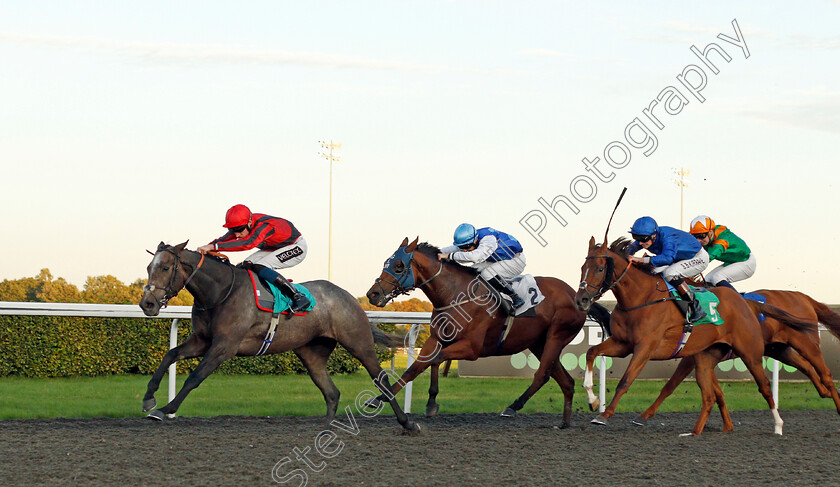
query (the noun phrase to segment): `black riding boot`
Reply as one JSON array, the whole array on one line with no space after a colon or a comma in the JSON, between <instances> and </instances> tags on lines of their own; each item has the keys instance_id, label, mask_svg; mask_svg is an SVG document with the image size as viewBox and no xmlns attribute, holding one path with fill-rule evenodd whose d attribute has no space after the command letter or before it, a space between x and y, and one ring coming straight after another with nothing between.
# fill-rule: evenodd
<instances>
[{"instance_id":1,"label":"black riding boot","mask_svg":"<svg viewBox=\"0 0 840 487\"><path fill-rule=\"evenodd\" d=\"M497 275L489 280L490 284L498 291L510 297L512 301L512 305L509 314L514 315L515 310L524 304L524 301L516 294L511 285L499 276Z\"/></svg>"},{"instance_id":2,"label":"black riding boot","mask_svg":"<svg viewBox=\"0 0 840 487\"><path fill-rule=\"evenodd\" d=\"M682 298L690 303L689 310L690 308L690 314L688 320L689 324L693 324L706 316L706 312L701 307L699 302L696 298L695 294L691 289L689 285L685 283L681 278L670 282L675 287Z\"/></svg>"},{"instance_id":3,"label":"black riding boot","mask_svg":"<svg viewBox=\"0 0 840 487\"><path fill-rule=\"evenodd\" d=\"M278 273L278 277L273 282L287 298L289 298L292 302L290 307L292 312L301 312L310 306L311 302L304 294L299 291L288 281L284 277Z\"/></svg>"}]
</instances>

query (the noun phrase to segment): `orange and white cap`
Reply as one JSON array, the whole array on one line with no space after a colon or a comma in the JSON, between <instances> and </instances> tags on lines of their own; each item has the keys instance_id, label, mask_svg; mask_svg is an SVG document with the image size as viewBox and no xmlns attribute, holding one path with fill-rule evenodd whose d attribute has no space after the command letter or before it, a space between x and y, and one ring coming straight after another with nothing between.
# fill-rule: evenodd
<instances>
[{"instance_id":1,"label":"orange and white cap","mask_svg":"<svg viewBox=\"0 0 840 487\"><path fill-rule=\"evenodd\" d=\"M703 234L707 233L715 228L715 222L709 217L705 215L701 215L696 217L692 220L690 224L689 233L694 234Z\"/></svg>"}]
</instances>

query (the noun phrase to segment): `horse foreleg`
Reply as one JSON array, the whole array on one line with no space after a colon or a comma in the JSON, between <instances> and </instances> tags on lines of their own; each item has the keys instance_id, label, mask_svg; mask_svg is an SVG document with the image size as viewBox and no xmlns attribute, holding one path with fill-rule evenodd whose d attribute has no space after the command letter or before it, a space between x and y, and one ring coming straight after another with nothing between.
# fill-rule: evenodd
<instances>
[{"instance_id":1,"label":"horse foreleg","mask_svg":"<svg viewBox=\"0 0 840 487\"><path fill-rule=\"evenodd\" d=\"M432 364L430 374L431 374L429 390L429 396L426 408L426 416L429 417L436 416L439 410L439 406L435 401L439 391L439 374L440 364Z\"/></svg>"},{"instance_id":2,"label":"horse foreleg","mask_svg":"<svg viewBox=\"0 0 840 487\"><path fill-rule=\"evenodd\" d=\"M329 356L335 348L336 344L335 340L321 337L314 340L306 345L295 350L295 352L307 370L311 379L321 391L324 397L327 408L326 418L328 423L335 417L339 402L340 392L331 379L327 371L327 364Z\"/></svg>"},{"instance_id":3,"label":"horse foreleg","mask_svg":"<svg viewBox=\"0 0 840 487\"><path fill-rule=\"evenodd\" d=\"M208 347L208 343L195 334L191 334L184 343L169 350L164 356L161 363L154 373L147 386L147 390L143 399L142 406L144 412L147 412L155 408L156 402L154 395L157 390L164 375L167 371L170 365L184 359L193 358L204 354Z\"/></svg>"},{"instance_id":4,"label":"horse foreleg","mask_svg":"<svg viewBox=\"0 0 840 487\"><path fill-rule=\"evenodd\" d=\"M661 405L675 390L686 378L694 369L696 364L693 356L682 358L676 369L669 380L662 389L659 395L651 406L650 406L636 418L632 422L638 425L644 425L648 419L655 415L656 412Z\"/></svg>"},{"instance_id":5,"label":"horse foreleg","mask_svg":"<svg viewBox=\"0 0 840 487\"><path fill-rule=\"evenodd\" d=\"M629 345L616 341L611 337L603 342L588 349L586 356L586 368L583 386L587 393L588 402L592 411L597 410L600 404L599 398L594 394L593 387L594 383L593 376L593 364L596 357L603 355L614 357L626 357L631 351Z\"/></svg>"},{"instance_id":6,"label":"horse foreleg","mask_svg":"<svg viewBox=\"0 0 840 487\"><path fill-rule=\"evenodd\" d=\"M235 355L235 347L231 347L229 343L213 343L196 368L187 378L181 389L173 400L166 405L152 412L147 416L151 418L162 420L165 415L175 414L182 402L191 391L200 385L202 381L208 377L222 363Z\"/></svg>"},{"instance_id":7,"label":"horse foreleg","mask_svg":"<svg viewBox=\"0 0 840 487\"><path fill-rule=\"evenodd\" d=\"M627 369L617 385L616 390L610 404L606 407L605 411L591 421L597 424L604 424L613 415L622 396L626 393L630 386L648 361L653 351L658 344L652 341L633 351L633 355ZM591 374L591 368L590 355L588 351L587 356L587 372ZM591 359L594 361L594 355Z\"/></svg>"}]
</instances>

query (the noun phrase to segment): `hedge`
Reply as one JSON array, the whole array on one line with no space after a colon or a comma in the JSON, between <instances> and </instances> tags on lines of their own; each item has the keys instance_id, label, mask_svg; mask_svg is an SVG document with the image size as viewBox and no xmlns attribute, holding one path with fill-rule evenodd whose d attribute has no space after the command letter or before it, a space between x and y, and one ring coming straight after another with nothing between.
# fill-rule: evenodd
<instances>
[{"instance_id":1,"label":"hedge","mask_svg":"<svg viewBox=\"0 0 840 487\"><path fill-rule=\"evenodd\" d=\"M153 374L169 347L171 319L157 319L22 316L0 316L0 376L48 377L89 376L132 373ZM216 373L233 374L304 374L306 370L293 351L260 357L236 357L222 364ZM328 373L350 373L360 370L361 364L339 345L330 357L328 363ZM191 359L178 362L178 373L193 371L200 359ZM190 333L189 320L181 320L178 342L182 343ZM391 359L393 351L376 346L380 362ZM395 325L380 325L384 330L393 332Z\"/></svg>"}]
</instances>

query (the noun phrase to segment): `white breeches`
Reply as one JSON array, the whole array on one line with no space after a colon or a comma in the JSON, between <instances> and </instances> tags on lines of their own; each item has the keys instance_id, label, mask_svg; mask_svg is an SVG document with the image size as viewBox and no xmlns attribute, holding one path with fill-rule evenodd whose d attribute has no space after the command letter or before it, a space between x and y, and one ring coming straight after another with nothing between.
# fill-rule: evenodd
<instances>
[{"instance_id":1,"label":"white breeches","mask_svg":"<svg viewBox=\"0 0 840 487\"><path fill-rule=\"evenodd\" d=\"M245 260L252 263L262 265L274 269L283 269L292 267L303 261L307 254L308 248L307 244L302 235L294 243L289 245L272 251L260 250L248 256Z\"/></svg>"},{"instance_id":2,"label":"white breeches","mask_svg":"<svg viewBox=\"0 0 840 487\"><path fill-rule=\"evenodd\" d=\"M693 257L687 260L679 261L667 266L662 266L654 269L654 273L661 273L665 280L669 281L681 278L693 277L703 272L709 264L709 256L705 249L701 248L699 252Z\"/></svg>"},{"instance_id":3,"label":"white breeches","mask_svg":"<svg viewBox=\"0 0 840 487\"><path fill-rule=\"evenodd\" d=\"M521 275L526 265L526 260L523 253L519 253L511 259L494 262L483 262L475 264L475 268L479 271L480 275L486 280L490 280L493 276L498 275L507 281Z\"/></svg>"},{"instance_id":4,"label":"white breeches","mask_svg":"<svg viewBox=\"0 0 840 487\"><path fill-rule=\"evenodd\" d=\"M713 285L725 280L731 283L741 281L749 278L755 273L756 267L756 258L752 252L746 261L731 264L724 266L722 265L717 267L706 275L706 281Z\"/></svg>"}]
</instances>

